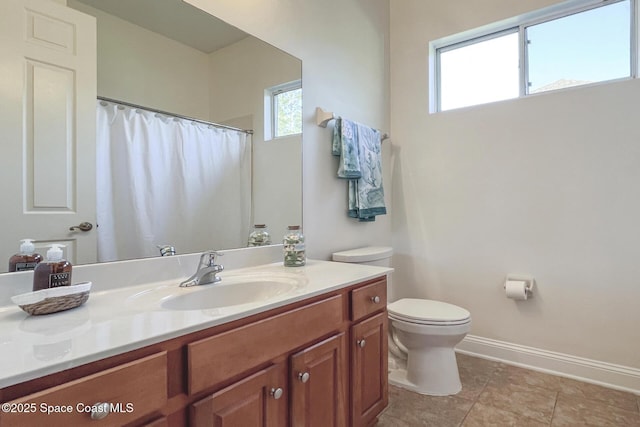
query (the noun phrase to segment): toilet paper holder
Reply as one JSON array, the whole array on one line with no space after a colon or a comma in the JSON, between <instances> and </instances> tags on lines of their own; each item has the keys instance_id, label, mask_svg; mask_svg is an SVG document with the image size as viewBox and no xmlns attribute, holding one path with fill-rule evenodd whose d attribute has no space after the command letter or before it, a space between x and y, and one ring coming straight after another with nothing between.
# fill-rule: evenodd
<instances>
[{"instance_id":1,"label":"toilet paper holder","mask_svg":"<svg viewBox=\"0 0 640 427\"><path fill-rule=\"evenodd\" d=\"M531 275L513 274L508 274L503 284L503 288L506 289L507 282L512 281L521 281L525 282L525 290L527 297L531 297L533 295L533 291L535 283L535 279Z\"/></svg>"}]
</instances>

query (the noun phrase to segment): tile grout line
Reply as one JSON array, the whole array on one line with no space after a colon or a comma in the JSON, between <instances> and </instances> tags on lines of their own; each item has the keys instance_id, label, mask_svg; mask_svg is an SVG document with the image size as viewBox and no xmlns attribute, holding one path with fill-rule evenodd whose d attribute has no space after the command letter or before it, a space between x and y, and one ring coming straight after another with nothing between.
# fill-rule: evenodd
<instances>
[{"instance_id":1,"label":"tile grout line","mask_svg":"<svg viewBox=\"0 0 640 427\"><path fill-rule=\"evenodd\" d=\"M480 395L484 390L489 381L490 380L487 380L482 389L478 394L473 401L472 405L469 408L465 414L459 425L459 427L463 425L467 417L477 402Z\"/></svg>"},{"instance_id":2,"label":"tile grout line","mask_svg":"<svg viewBox=\"0 0 640 427\"><path fill-rule=\"evenodd\" d=\"M480 396L484 391L491 380L491 377L493 377L497 368L494 368L490 375L489 375L487 380L483 386L481 391L478 393L473 401L473 403L469 408L469 409L465 414L459 425L461 427L464 423L467 417L475 405L478 401Z\"/></svg>"},{"instance_id":3,"label":"tile grout line","mask_svg":"<svg viewBox=\"0 0 640 427\"><path fill-rule=\"evenodd\" d=\"M553 419L555 415L555 410L558 404L558 400L560 393L559 391L555 391L556 395L554 402L554 406L552 410L551 416L549 422L549 427L551 427L553 422Z\"/></svg>"},{"instance_id":4,"label":"tile grout line","mask_svg":"<svg viewBox=\"0 0 640 427\"><path fill-rule=\"evenodd\" d=\"M557 398L559 394L559 391L555 390L548 389L544 387L535 386L527 384L524 385L512 383L514 385L523 389L527 390L534 389L545 390L551 392L551 391L555 393L556 397L554 401L554 407L552 411L552 415L550 419L549 423L551 423L553 418L553 413L555 410L555 406L557 402ZM509 409L503 408L497 408L492 405L488 404L488 406L492 408L497 410L501 410L512 414L518 417L536 421L536 422L540 422L540 419L524 415L518 412ZM494 377L496 372L495 373L495 369L491 376ZM491 380L491 378L484 387L486 387Z\"/></svg>"}]
</instances>

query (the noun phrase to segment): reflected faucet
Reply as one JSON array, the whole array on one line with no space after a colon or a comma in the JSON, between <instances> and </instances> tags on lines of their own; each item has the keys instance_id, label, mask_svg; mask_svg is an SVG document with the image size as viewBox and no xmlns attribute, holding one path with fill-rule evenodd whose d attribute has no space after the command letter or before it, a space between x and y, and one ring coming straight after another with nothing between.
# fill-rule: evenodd
<instances>
[{"instance_id":1,"label":"reflected faucet","mask_svg":"<svg viewBox=\"0 0 640 427\"><path fill-rule=\"evenodd\" d=\"M158 250L159 249L161 256L171 256L176 254L176 251L174 247L170 245L157 245Z\"/></svg>"},{"instance_id":2,"label":"reflected faucet","mask_svg":"<svg viewBox=\"0 0 640 427\"><path fill-rule=\"evenodd\" d=\"M224 254L214 251L205 251L200 257L199 263L196 272L188 279L180 283L180 287L186 287L216 283L222 280L221 277L216 276L216 274L222 272L225 268L221 265L215 264L216 258L218 256L223 256Z\"/></svg>"}]
</instances>

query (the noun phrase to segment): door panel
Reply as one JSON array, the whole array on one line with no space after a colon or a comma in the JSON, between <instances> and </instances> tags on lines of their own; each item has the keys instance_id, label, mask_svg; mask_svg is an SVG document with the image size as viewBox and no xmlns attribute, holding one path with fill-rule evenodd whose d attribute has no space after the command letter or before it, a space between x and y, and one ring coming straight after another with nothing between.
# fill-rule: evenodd
<instances>
[{"instance_id":1,"label":"door panel","mask_svg":"<svg viewBox=\"0 0 640 427\"><path fill-rule=\"evenodd\" d=\"M344 357L345 351L345 334L341 333L295 354L291 358L291 422L293 427L331 427L346 426L346 409L344 403L348 401L347 397L346 380L347 365Z\"/></svg>"},{"instance_id":2,"label":"door panel","mask_svg":"<svg viewBox=\"0 0 640 427\"><path fill-rule=\"evenodd\" d=\"M196 427L287 427L287 406L288 396L286 382L287 381L285 364L281 363L261 371L227 387L193 404L190 413L190 425Z\"/></svg>"},{"instance_id":3,"label":"door panel","mask_svg":"<svg viewBox=\"0 0 640 427\"><path fill-rule=\"evenodd\" d=\"M369 426L375 418L388 404L388 351L387 330L388 326L387 313L384 312L356 324L352 328L352 379L352 425L357 426Z\"/></svg>"},{"instance_id":4,"label":"door panel","mask_svg":"<svg viewBox=\"0 0 640 427\"><path fill-rule=\"evenodd\" d=\"M0 261L5 260L18 251L20 238L33 238L37 248L56 242L67 245L65 256L73 263L96 262L96 229L87 232L69 231L70 227L85 221L95 224L95 172L96 40L96 24L94 18L49 0L1 0L0 5L0 128L3 154L0 166L0 177L6 188L0 210L0 234L3 244L0 248ZM4 262L0 262L0 272L6 271L7 267Z\"/></svg>"}]
</instances>

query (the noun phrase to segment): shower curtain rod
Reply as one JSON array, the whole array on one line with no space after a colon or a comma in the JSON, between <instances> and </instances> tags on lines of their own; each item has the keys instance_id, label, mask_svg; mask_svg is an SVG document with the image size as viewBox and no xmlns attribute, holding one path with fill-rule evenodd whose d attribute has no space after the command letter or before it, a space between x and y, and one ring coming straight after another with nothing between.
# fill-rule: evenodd
<instances>
[{"instance_id":1,"label":"shower curtain rod","mask_svg":"<svg viewBox=\"0 0 640 427\"><path fill-rule=\"evenodd\" d=\"M207 121L202 120L190 117L155 109L130 103L109 98L100 96L98 96L97 99L103 101L126 106L133 108L137 108L149 111L156 113L178 118L190 121L212 126L220 128L232 130L242 132L253 136L254 131L242 129Z\"/></svg>"}]
</instances>

